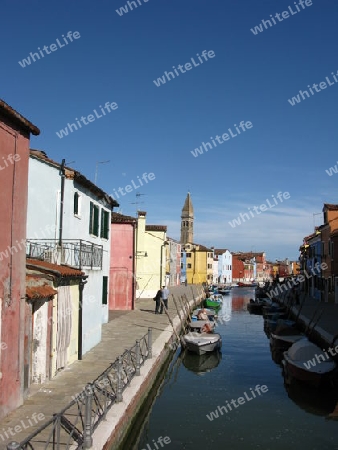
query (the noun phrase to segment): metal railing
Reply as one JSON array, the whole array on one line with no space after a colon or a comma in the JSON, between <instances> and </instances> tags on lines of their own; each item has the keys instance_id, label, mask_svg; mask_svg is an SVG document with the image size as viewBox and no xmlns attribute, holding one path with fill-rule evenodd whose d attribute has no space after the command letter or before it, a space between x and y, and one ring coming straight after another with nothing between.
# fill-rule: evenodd
<instances>
[{"instance_id":1,"label":"metal railing","mask_svg":"<svg viewBox=\"0 0 338 450\"><path fill-rule=\"evenodd\" d=\"M81 269L84 267L97 268L102 269L103 250L103 246L99 245L83 240L62 240L62 244L61 247L56 239L45 239L41 240L37 239L27 239L26 244L26 256L30 258L34 258L56 264L64 264Z\"/></svg>"},{"instance_id":2,"label":"metal railing","mask_svg":"<svg viewBox=\"0 0 338 450\"><path fill-rule=\"evenodd\" d=\"M91 383L87 384L83 390L75 396L69 404L20 443L14 441L7 445L7 450L50 450L87 449L92 448L93 440L92 435L95 430L114 404L123 401L123 393L134 377L140 375L140 368L146 360L152 358L152 329L148 328L148 333L136 342L134 346L127 350L120 356L100 375Z\"/></svg>"}]
</instances>

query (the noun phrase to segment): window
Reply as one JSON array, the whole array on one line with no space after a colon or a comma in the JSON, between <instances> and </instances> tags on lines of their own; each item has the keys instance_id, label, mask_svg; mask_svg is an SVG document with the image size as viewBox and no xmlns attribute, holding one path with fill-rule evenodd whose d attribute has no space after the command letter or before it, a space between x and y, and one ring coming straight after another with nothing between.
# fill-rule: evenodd
<instances>
[{"instance_id":1,"label":"window","mask_svg":"<svg viewBox=\"0 0 338 450\"><path fill-rule=\"evenodd\" d=\"M103 238L108 239L109 237L109 220L110 216L109 212L103 209L101 209L101 230L100 237Z\"/></svg>"},{"instance_id":2,"label":"window","mask_svg":"<svg viewBox=\"0 0 338 450\"><path fill-rule=\"evenodd\" d=\"M189 262L187 265L188 270L189 269L191 269L191 264Z\"/></svg>"},{"instance_id":3,"label":"window","mask_svg":"<svg viewBox=\"0 0 338 450\"><path fill-rule=\"evenodd\" d=\"M74 195L74 199L73 212L75 216L79 217L81 214L81 197L78 192L75 192Z\"/></svg>"},{"instance_id":4,"label":"window","mask_svg":"<svg viewBox=\"0 0 338 450\"><path fill-rule=\"evenodd\" d=\"M191 253L186 253L186 258L190 258L191 257Z\"/></svg>"},{"instance_id":5,"label":"window","mask_svg":"<svg viewBox=\"0 0 338 450\"><path fill-rule=\"evenodd\" d=\"M212 269L212 264L208 264L208 269Z\"/></svg>"},{"instance_id":6,"label":"window","mask_svg":"<svg viewBox=\"0 0 338 450\"><path fill-rule=\"evenodd\" d=\"M185 268L184 267L183 263L181 263L181 269Z\"/></svg>"},{"instance_id":7,"label":"window","mask_svg":"<svg viewBox=\"0 0 338 450\"><path fill-rule=\"evenodd\" d=\"M89 233L95 236L98 236L99 232L99 207L92 202L90 202L90 210L89 229Z\"/></svg>"},{"instance_id":8,"label":"window","mask_svg":"<svg viewBox=\"0 0 338 450\"><path fill-rule=\"evenodd\" d=\"M102 305L107 305L108 295L108 276L103 276L102 294Z\"/></svg>"}]
</instances>

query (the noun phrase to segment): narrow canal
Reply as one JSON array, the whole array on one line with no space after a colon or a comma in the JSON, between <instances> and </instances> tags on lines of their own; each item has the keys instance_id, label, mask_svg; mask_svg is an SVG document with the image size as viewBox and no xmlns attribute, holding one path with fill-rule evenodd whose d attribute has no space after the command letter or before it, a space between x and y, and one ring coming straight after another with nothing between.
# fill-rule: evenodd
<instances>
[{"instance_id":1,"label":"narrow canal","mask_svg":"<svg viewBox=\"0 0 338 450\"><path fill-rule=\"evenodd\" d=\"M160 449L174 450L178 449L197 450L221 449L238 450L260 449L267 450L338 450L338 422L325 418L333 410L337 400L332 392L323 392L297 384L290 388L285 386L281 367L272 360L268 338L264 331L264 322L262 316L249 315L245 306L254 294L252 289L234 288L231 294L224 297L224 302L219 315L221 319L216 331L221 334L223 343L221 352L199 357L193 354L183 353L179 350L175 354L153 403L143 417L138 431L125 443L123 450L156 450ZM245 399L239 401L239 396Z\"/></svg>"}]
</instances>

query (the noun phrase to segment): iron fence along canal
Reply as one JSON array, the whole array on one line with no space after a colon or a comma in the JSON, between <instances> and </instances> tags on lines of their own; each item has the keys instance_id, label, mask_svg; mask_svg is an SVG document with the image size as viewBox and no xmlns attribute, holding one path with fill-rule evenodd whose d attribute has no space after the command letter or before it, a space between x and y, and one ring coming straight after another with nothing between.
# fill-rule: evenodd
<instances>
[{"instance_id":1,"label":"iron fence along canal","mask_svg":"<svg viewBox=\"0 0 338 450\"><path fill-rule=\"evenodd\" d=\"M152 358L152 331L150 327L147 333L139 340L137 340L134 346L127 350L120 356L98 377L92 382L87 384L83 390L73 398L71 402L62 410L56 414L20 443L14 441L7 445L7 450L44 450L51 449L55 450L82 449L92 448L92 434L114 404L123 401L123 393L134 377L140 375L140 368L146 360Z\"/></svg>"}]
</instances>

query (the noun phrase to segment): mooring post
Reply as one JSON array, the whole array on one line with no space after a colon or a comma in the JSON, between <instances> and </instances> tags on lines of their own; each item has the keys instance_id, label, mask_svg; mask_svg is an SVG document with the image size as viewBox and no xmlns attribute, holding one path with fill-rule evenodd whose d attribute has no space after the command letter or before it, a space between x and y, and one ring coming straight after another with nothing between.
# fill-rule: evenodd
<instances>
[{"instance_id":1,"label":"mooring post","mask_svg":"<svg viewBox=\"0 0 338 450\"><path fill-rule=\"evenodd\" d=\"M123 399L122 394L122 358L120 355L118 358L117 383L117 385L116 402L122 402Z\"/></svg>"},{"instance_id":2,"label":"mooring post","mask_svg":"<svg viewBox=\"0 0 338 450\"><path fill-rule=\"evenodd\" d=\"M152 358L152 328L148 328L148 358Z\"/></svg>"},{"instance_id":3,"label":"mooring post","mask_svg":"<svg viewBox=\"0 0 338 450\"><path fill-rule=\"evenodd\" d=\"M136 370L135 375L138 376L140 375L140 340L136 340Z\"/></svg>"},{"instance_id":4,"label":"mooring post","mask_svg":"<svg viewBox=\"0 0 338 450\"><path fill-rule=\"evenodd\" d=\"M7 450L21 450L21 448L20 444L15 441L13 441L7 445Z\"/></svg>"},{"instance_id":5,"label":"mooring post","mask_svg":"<svg viewBox=\"0 0 338 450\"><path fill-rule=\"evenodd\" d=\"M92 434L92 405L93 391L92 386L91 384L87 384L85 388L85 393L86 397L85 404L85 416L84 433L83 448L87 449L91 448L93 443Z\"/></svg>"}]
</instances>

